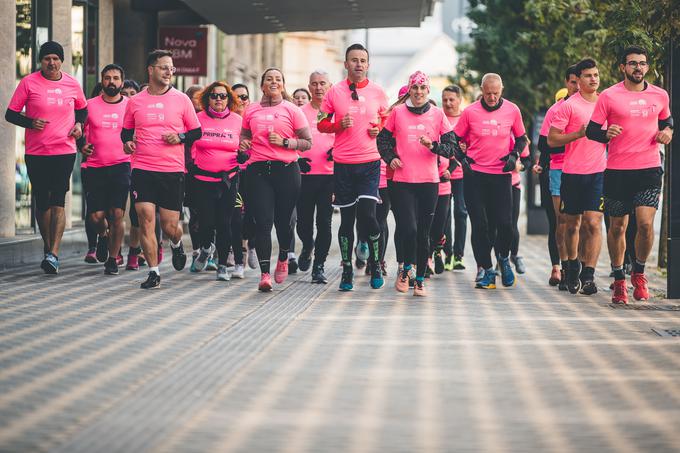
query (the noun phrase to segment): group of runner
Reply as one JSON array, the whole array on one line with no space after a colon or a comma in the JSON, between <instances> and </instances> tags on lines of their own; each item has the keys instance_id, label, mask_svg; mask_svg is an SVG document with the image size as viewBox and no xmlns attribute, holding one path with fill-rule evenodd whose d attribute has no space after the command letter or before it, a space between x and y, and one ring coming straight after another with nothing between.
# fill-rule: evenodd
<instances>
[{"instance_id":1,"label":"group of runner","mask_svg":"<svg viewBox=\"0 0 680 453\"><path fill-rule=\"evenodd\" d=\"M21 80L7 109L6 120L26 128L26 162L36 202L36 216L45 247L41 268L51 275L59 272L58 250L64 227L64 203L77 150L83 154L83 180L91 241L86 262L104 262L105 274L117 274L122 261L123 218L130 193L130 246L127 269L138 269L142 258L150 268L142 289L160 287L161 232L171 245L173 267L179 272L186 264L180 215L187 206L193 253L191 271L215 270L218 281L244 277L244 259L260 270L259 291L272 291L272 228L276 231L279 248L273 271L273 282L283 283L290 272L310 270L313 283L328 283L324 268L331 244L333 208L340 210L338 237L342 269L339 290L353 290L355 266L366 269L372 289L385 286L388 213L393 210L396 225L393 237L398 265L395 290L425 296L425 278L445 270L462 269L468 214L477 273L475 287L494 290L499 272L502 286L513 286L525 267L519 253L520 172L533 166L520 109L504 97L502 76L490 72L482 78L480 99L461 110L462 92L455 84L444 89L440 109L430 97L430 78L419 70L412 74L392 106L382 88L368 79L369 53L360 43L349 46L345 55L346 79L333 85L324 70L311 73L308 87L287 95L284 75L278 68L265 69L260 81L261 101L251 102L247 86L219 81L181 93L171 85L174 70L171 51L155 50L147 58L148 85L140 89L117 64L106 65L101 73L101 92L87 100L76 80L61 70L64 49L52 40L40 46L41 69ZM550 252L553 268L549 283L574 293L595 294L594 271L600 252L603 211L609 218L608 240L614 279L613 302L627 302L623 259L628 215L635 212L637 227L631 277L635 300L650 298L643 269L653 243L653 221L662 187L658 145L670 143L673 126L667 93L643 80L648 67L646 50L633 46L625 51L620 64L625 80L598 95L599 75L596 62L586 58L566 71L567 95L547 111L540 136L541 158L533 167L550 197ZM298 260L295 254L295 231L303 244Z\"/></svg>"}]
</instances>

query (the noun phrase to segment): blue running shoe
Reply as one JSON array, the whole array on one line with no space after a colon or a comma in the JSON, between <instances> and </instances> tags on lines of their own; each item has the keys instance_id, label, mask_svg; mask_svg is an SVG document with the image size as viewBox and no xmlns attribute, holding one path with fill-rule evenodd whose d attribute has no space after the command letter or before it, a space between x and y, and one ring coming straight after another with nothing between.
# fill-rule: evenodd
<instances>
[{"instance_id":1,"label":"blue running shoe","mask_svg":"<svg viewBox=\"0 0 680 453\"><path fill-rule=\"evenodd\" d=\"M476 283L476 288L485 289L496 289L496 279L497 273L492 269L488 270L483 270L483 275L481 279Z\"/></svg>"},{"instance_id":2,"label":"blue running shoe","mask_svg":"<svg viewBox=\"0 0 680 453\"><path fill-rule=\"evenodd\" d=\"M348 267L344 267L339 287L339 291L353 291L353 269L351 265Z\"/></svg>"},{"instance_id":3,"label":"blue running shoe","mask_svg":"<svg viewBox=\"0 0 680 453\"><path fill-rule=\"evenodd\" d=\"M57 256L51 253L47 253L44 259L41 263L41 267L46 274L58 274L59 270L59 261Z\"/></svg>"},{"instance_id":4,"label":"blue running shoe","mask_svg":"<svg viewBox=\"0 0 680 453\"><path fill-rule=\"evenodd\" d=\"M515 285L516 279L514 273L511 267L509 258L505 257L500 259L499 263L501 271L502 281L503 286L508 287Z\"/></svg>"},{"instance_id":5,"label":"blue running shoe","mask_svg":"<svg viewBox=\"0 0 680 453\"><path fill-rule=\"evenodd\" d=\"M371 288L376 289L381 289L384 285L384 281L381 266L377 263L371 263L371 277L370 282Z\"/></svg>"},{"instance_id":6,"label":"blue running shoe","mask_svg":"<svg viewBox=\"0 0 680 453\"><path fill-rule=\"evenodd\" d=\"M358 241L357 245L355 249L356 255L359 260L363 261L367 261L369 257L369 246L367 242L362 241Z\"/></svg>"}]
</instances>

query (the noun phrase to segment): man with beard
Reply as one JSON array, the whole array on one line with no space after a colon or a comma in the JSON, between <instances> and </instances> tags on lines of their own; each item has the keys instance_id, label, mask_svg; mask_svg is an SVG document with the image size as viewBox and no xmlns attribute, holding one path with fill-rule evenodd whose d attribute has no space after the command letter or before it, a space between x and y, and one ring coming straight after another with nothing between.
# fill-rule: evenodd
<instances>
[{"instance_id":1,"label":"man with beard","mask_svg":"<svg viewBox=\"0 0 680 453\"><path fill-rule=\"evenodd\" d=\"M624 304L628 301L627 289L623 267L626 244L625 234L629 216L634 211L637 221L637 232L635 240L636 254L631 275L631 282L634 288L633 296L637 300L646 300L650 297L644 272L645 264L653 246L654 234L653 220L658 208L662 184L662 170L658 146L670 144L673 133L673 122L669 107L669 95L665 90L647 83L644 78L649 68L646 49L632 45L624 50L619 67L624 76L624 80L603 91L599 97L585 134L589 139L609 144L607 163L603 185L604 207L611 220L607 241L615 281L612 296L612 302ZM606 123L606 130L601 130Z\"/></svg>"},{"instance_id":2,"label":"man with beard","mask_svg":"<svg viewBox=\"0 0 680 453\"><path fill-rule=\"evenodd\" d=\"M87 157L88 171L88 182L87 201L88 215L101 239L107 237L108 257L105 261L104 272L108 275L118 275L117 259L124 234L123 218L130 185L130 156L124 152L119 138L128 98L120 94L125 79L123 68L115 64L108 64L101 72L102 94L90 100L88 104L89 114L85 124L84 137L79 144L80 151Z\"/></svg>"}]
</instances>

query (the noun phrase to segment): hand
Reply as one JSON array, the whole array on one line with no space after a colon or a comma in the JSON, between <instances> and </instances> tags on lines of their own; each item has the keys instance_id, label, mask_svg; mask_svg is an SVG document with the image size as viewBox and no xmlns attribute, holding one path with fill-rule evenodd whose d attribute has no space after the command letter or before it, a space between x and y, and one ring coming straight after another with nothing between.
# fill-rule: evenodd
<instances>
[{"instance_id":1,"label":"hand","mask_svg":"<svg viewBox=\"0 0 680 453\"><path fill-rule=\"evenodd\" d=\"M667 145L671 142L673 134L673 130L668 127L663 130L658 132L656 136L656 141L661 144L666 145Z\"/></svg>"},{"instance_id":2,"label":"hand","mask_svg":"<svg viewBox=\"0 0 680 453\"><path fill-rule=\"evenodd\" d=\"M506 162L502 170L504 172L508 172L513 171L516 169L517 163L517 157L514 153L510 153L499 160Z\"/></svg>"},{"instance_id":3,"label":"hand","mask_svg":"<svg viewBox=\"0 0 680 453\"><path fill-rule=\"evenodd\" d=\"M586 136L586 128L587 126L585 124L581 126L581 128L577 131L578 133L578 137L581 138Z\"/></svg>"},{"instance_id":4,"label":"hand","mask_svg":"<svg viewBox=\"0 0 680 453\"><path fill-rule=\"evenodd\" d=\"M464 173L467 173L472 171L471 164L475 163L475 161L473 158L469 157L465 154L460 163L463 169Z\"/></svg>"},{"instance_id":5,"label":"hand","mask_svg":"<svg viewBox=\"0 0 680 453\"><path fill-rule=\"evenodd\" d=\"M135 142L131 141L129 141L124 144L124 152L127 154L133 154L136 150L136 146Z\"/></svg>"},{"instance_id":6,"label":"hand","mask_svg":"<svg viewBox=\"0 0 680 453\"><path fill-rule=\"evenodd\" d=\"M240 142L239 146L239 150L240 152L244 152L250 149L252 145L252 143L250 139L242 139Z\"/></svg>"},{"instance_id":7,"label":"hand","mask_svg":"<svg viewBox=\"0 0 680 453\"><path fill-rule=\"evenodd\" d=\"M312 169L310 164L311 160L310 158L305 157L301 157L298 159L298 163L301 172L306 174L307 173Z\"/></svg>"},{"instance_id":8,"label":"hand","mask_svg":"<svg viewBox=\"0 0 680 453\"><path fill-rule=\"evenodd\" d=\"M428 137L428 136L424 135L419 138L419 143L430 150L433 148L432 140Z\"/></svg>"},{"instance_id":9,"label":"hand","mask_svg":"<svg viewBox=\"0 0 680 453\"><path fill-rule=\"evenodd\" d=\"M445 182L450 180L451 176L451 175L447 168L440 176L440 182Z\"/></svg>"},{"instance_id":10,"label":"hand","mask_svg":"<svg viewBox=\"0 0 680 453\"><path fill-rule=\"evenodd\" d=\"M343 117L340 124L343 129L345 129L353 127L353 119L348 112Z\"/></svg>"},{"instance_id":11,"label":"hand","mask_svg":"<svg viewBox=\"0 0 680 453\"><path fill-rule=\"evenodd\" d=\"M49 121L41 119L34 119L32 122L32 128L40 131L44 129L46 125L47 123L48 125Z\"/></svg>"},{"instance_id":12,"label":"hand","mask_svg":"<svg viewBox=\"0 0 680 453\"><path fill-rule=\"evenodd\" d=\"M368 134L371 138L376 138L380 131L380 128L378 127L370 127L366 129Z\"/></svg>"},{"instance_id":13,"label":"hand","mask_svg":"<svg viewBox=\"0 0 680 453\"><path fill-rule=\"evenodd\" d=\"M82 137L82 127L80 123L75 123L75 124L68 134L68 136L75 138L77 140Z\"/></svg>"},{"instance_id":14,"label":"hand","mask_svg":"<svg viewBox=\"0 0 680 453\"><path fill-rule=\"evenodd\" d=\"M283 137L281 137L278 133L274 132L269 132L268 136L268 140L270 144L276 145L279 146L283 146Z\"/></svg>"},{"instance_id":15,"label":"hand","mask_svg":"<svg viewBox=\"0 0 680 453\"><path fill-rule=\"evenodd\" d=\"M237 153L237 161L239 164L243 164L247 162L248 161L250 156L246 153L240 150Z\"/></svg>"},{"instance_id":16,"label":"hand","mask_svg":"<svg viewBox=\"0 0 680 453\"><path fill-rule=\"evenodd\" d=\"M88 156L88 157L92 155L94 150L93 144L89 143L86 143L81 149L81 153L86 156Z\"/></svg>"},{"instance_id":17,"label":"hand","mask_svg":"<svg viewBox=\"0 0 680 453\"><path fill-rule=\"evenodd\" d=\"M394 158L390 163L389 165L392 170L396 170L398 168L402 168L403 166L403 164L399 158Z\"/></svg>"},{"instance_id":18,"label":"hand","mask_svg":"<svg viewBox=\"0 0 680 453\"><path fill-rule=\"evenodd\" d=\"M621 126L614 124L613 124L609 126L607 130L606 135L608 139L611 139L618 136L619 135L623 132L623 128Z\"/></svg>"},{"instance_id":19,"label":"hand","mask_svg":"<svg viewBox=\"0 0 680 453\"><path fill-rule=\"evenodd\" d=\"M326 153L327 157L327 161L333 161L333 148L330 148Z\"/></svg>"},{"instance_id":20,"label":"hand","mask_svg":"<svg viewBox=\"0 0 680 453\"><path fill-rule=\"evenodd\" d=\"M178 134L174 133L170 133L162 135L163 140L168 144L172 145L176 145L181 143L180 139Z\"/></svg>"},{"instance_id":21,"label":"hand","mask_svg":"<svg viewBox=\"0 0 680 453\"><path fill-rule=\"evenodd\" d=\"M532 168L533 172L536 174L540 174L544 171L543 170L542 166L535 164Z\"/></svg>"}]
</instances>

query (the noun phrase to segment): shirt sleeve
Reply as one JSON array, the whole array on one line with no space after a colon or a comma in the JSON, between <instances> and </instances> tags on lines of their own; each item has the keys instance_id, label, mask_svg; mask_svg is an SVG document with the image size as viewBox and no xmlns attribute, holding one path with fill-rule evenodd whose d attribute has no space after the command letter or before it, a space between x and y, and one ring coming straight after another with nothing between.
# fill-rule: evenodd
<instances>
[{"instance_id":1,"label":"shirt sleeve","mask_svg":"<svg viewBox=\"0 0 680 453\"><path fill-rule=\"evenodd\" d=\"M559 107L553 116L551 121L550 126L560 130L564 132L569 121L570 115L570 109L568 103L565 102ZM549 128L547 132L549 133Z\"/></svg>"},{"instance_id":2,"label":"shirt sleeve","mask_svg":"<svg viewBox=\"0 0 680 453\"><path fill-rule=\"evenodd\" d=\"M242 129L250 131L250 124L251 112L253 110L247 107L243 114Z\"/></svg>"},{"instance_id":3,"label":"shirt sleeve","mask_svg":"<svg viewBox=\"0 0 680 453\"><path fill-rule=\"evenodd\" d=\"M395 129L396 118L395 118L397 110L398 109L393 109L388 116L386 120L384 125L384 129L387 129L389 132L394 133Z\"/></svg>"},{"instance_id":4,"label":"shirt sleeve","mask_svg":"<svg viewBox=\"0 0 680 453\"><path fill-rule=\"evenodd\" d=\"M516 105L515 108L515 118L514 122L512 126L512 130L515 137L523 136L526 132L523 122L520 110Z\"/></svg>"},{"instance_id":5,"label":"shirt sleeve","mask_svg":"<svg viewBox=\"0 0 680 453\"><path fill-rule=\"evenodd\" d=\"M454 128L454 133L465 141L469 131L469 122L468 117L469 115L466 110L464 110L459 120Z\"/></svg>"},{"instance_id":6,"label":"shirt sleeve","mask_svg":"<svg viewBox=\"0 0 680 453\"><path fill-rule=\"evenodd\" d=\"M607 122L608 112L608 108L607 95L606 91L599 95L599 96L592 114L590 120L598 124L602 125Z\"/></svg>"},{"instance_id":7,"label":"shirt sleeve","mask_svg":"<svg viewBox=\"0 0 680 453\"><path fill-rule=\"evenodd\" d=\"M28 98L28 89L26 81L26 77L20 81L8 105L8 109L12 110L16 112L21 112L24 108L25 105Z\"/></svg>"},{"instance_id":8,"label":"shirt sleeve","mask_svg":"<svg viewBox=\"0 0 680 453\"><path fill-rule=\"evenodd\" d=\"M309 129L310 125L302 109L296 106L292 105L290 109L291 113L291 118L293 126L293 130L296 131L302 129L306 127Z\"/></svg>"},{"instance_id":9,"label":"shirt sleeve","mask_svg":"<svg viewBox=\"0 0 680 453\"><path fill-rule=\"evenodd\" d=\"M664 120L668 119L671 115L669 103L669 96L667 92L663 90L664 104L659 115L659 119Z\"/></svg>"},{"instance_id":10,"label":"shirt sleeve","mask_svg":"<svg viewBox=\"0 0 680 453\"><path fill-rule=\"evenodd\" d=\"M549 132L549 129L551 125L555 110L554 105L552 107L548 109L543 120L539 133L539 135L547 136Z\"/></svg>"},{"instance_id":11,"label":"shirt sleeve","mask_svg":"<svg viewBox=\"0 0 680 453\"><path fill-rule=\"evenodd\" d=\"M79 110L87 107L87 101L83 91L79 84L75 82L77 86L76 89L76 97L74 103L74 108L75 110Z\"/></svg>"},{"instance_id":12,"label":"shirt sleeve","mask_svg":"<svg viewBox=\"0 0 680 453\"><path fill-rule=\"evenodd\" d=\"M133 102L131 101L127 103L124 116L123 123L123 128L128 129L134 129L135 127L134 111Z\"/></svg>"}]
</instances>

